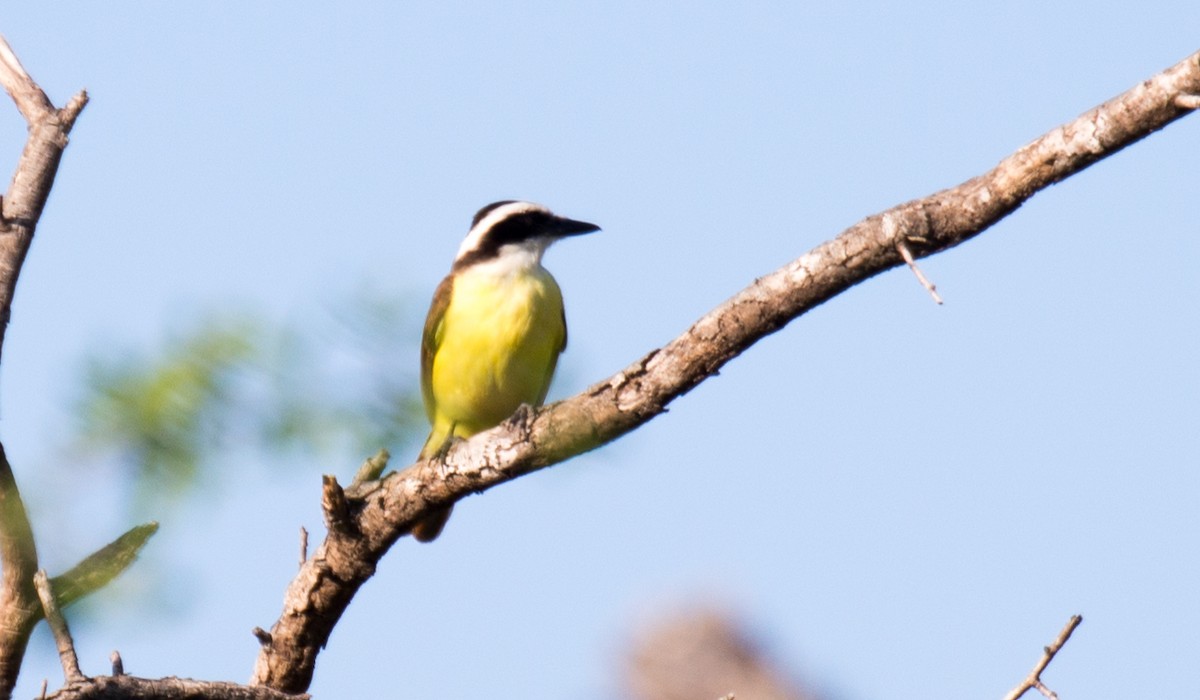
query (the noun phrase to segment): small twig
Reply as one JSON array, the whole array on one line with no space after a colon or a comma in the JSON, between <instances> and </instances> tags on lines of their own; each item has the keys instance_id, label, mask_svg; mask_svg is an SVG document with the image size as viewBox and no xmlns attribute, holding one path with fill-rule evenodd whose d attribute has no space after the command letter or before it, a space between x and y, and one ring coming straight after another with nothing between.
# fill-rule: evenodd
<instances>
[{"instance_id":1,"label":"small twig","mask_svg":"<svg viewBox=\"0 0 1200 700\"><path fill-rule=\"evenodd\" d=\"M257 626L252 631L252 633L263 647L272 644L272 635L268 632Z\"/></svg>"},{"instance_id":2,"label":"small twig","mask_svg":"<svg viewBox=\"0 0 1200 700\"><path fill-rule=\"evenodd\" d=\"M1045 647L1043 655L1031 673L1015 688L1006 696L1003 700L1016 700L1030 689L1036 689L1049 700L1057 700L1057 694L1052 691L1044 685L1040 677L1057 653L1063 647L1082 620L1081 615L1073 615L1053 643L1049 646Z\"/></svg>"},{"instance_id":3,"label":"small twig","mask_svg":"<svg viewBox=\"0 0 1200 700\"><path fill-rule=\"evenodd\" d=\"M76 93L60 111L60 116L65 122L73 124L80 113L90 100L90 98L86 90L82 90Z\"/></svg>"},{"instance_id":4,"label":"small twig","mask_svg":"<svg viewBox=\"0 0 1200 700\"><path fill-rule=\"evenodd\" d=\"M1200 109L1200 95L1196 94L1180 94L1175 99L1175 105L1183 109L1193 110Z\"/></svg>"},{"instance_id":5,"label":"small twig","mask_svg":"<svg viewBox=\"0 0 1200 700\"><path fill-rule=\"evenodd\" d=\"M41 687L40 700L45 700L48 687L48 679L44 678L42 682Z\"/></svg>"},{"instance_id":6,"label":"small twig","mask_svg":"<svg viewBox=\"0 0 1200 700\"><path fill-rule=\"evenodd\" d=\"M364 461L356 473L351 483L351 487L356 487L368 481L372 481L378 479L386 467L390 459L390 454L386 449L382 449L373 456Z\"/></svg>"},{"instance_id":7,"label":"small twig","mask_svg":"<svg viewBox=\"0 0 1200 700\"><path fill-rule=\"evenodd\" d=\"M110 654L110 659L112 666L112 676L120 676L124 675L123 661L119 651L115 650Z\"/></svg>"},{"instance_id":8,"label":"small twig","mask_svg":"<svg viewBox=\"0 0 1200 700\"><path fill-rule=\"evenodd\" d=\"M302 525L300 528L300 541L299 566L303 567L307 560L308 552L308 532Z\"/></svg>"},{"instance_id":9,"label":"small twig","mask_svg":"<svg viewBox=\"0 0 1200 700\"><path fill-rule=\"evenodd\" d=\"M39 569L34 576L34 585L42 604L46 619L51 629L57 645L67 683L72 683L86 678L81 672L71 636L65 619L59 609L52 590L48 576L44 569Z\"/></svg>"},{"instance_id":10,"label":"small twig","mask_svg":"<svg viewBox=\"0 0 1200 700\"><path fill-rule=\"evenodd\" d=\"M930 282L925 276L917 264L911 252L908 248L905 242L902 240L897 243L897 250L923 287L928 291L934 301L939 305L943 305L943 300L938 293L935 285Z\"/></svg>"}]
</instances>

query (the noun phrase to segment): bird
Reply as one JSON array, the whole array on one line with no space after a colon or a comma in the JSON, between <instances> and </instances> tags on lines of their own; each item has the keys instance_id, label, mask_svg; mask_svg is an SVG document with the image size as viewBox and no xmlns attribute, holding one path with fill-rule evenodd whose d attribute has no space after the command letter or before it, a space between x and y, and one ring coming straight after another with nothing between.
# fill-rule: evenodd
<instances>
[{"instance_id":1,"label":"bird","mask_svg":"<svg viewBox=\"0 0 1200 700\"><path fill-rule=\"evenodd\" d=\"M598 225L559 216L540 204L505 199L486 205L477 212L447 275L436 288L424 327L420 353L422 398L431 429L418 458L424 460L444 454L452 442L492 428L516 412L523 405L537 407L545 400L559 357L567 343L567 330L561 288L541 262L547 247L561 239L599 231ZM429 543L438 537L451 514L452 503L422 518L411 528L415 540Z\"/></svg>"}]
</instances>

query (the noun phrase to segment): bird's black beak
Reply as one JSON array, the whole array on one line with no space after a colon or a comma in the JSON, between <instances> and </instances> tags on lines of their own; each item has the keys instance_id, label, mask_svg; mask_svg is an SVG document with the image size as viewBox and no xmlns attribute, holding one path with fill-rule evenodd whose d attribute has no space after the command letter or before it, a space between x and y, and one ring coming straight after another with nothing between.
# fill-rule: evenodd
<instances>
[{"instance_id":1,"label":"bird's black beak","mask_svg":"<svg viewBox=\"0 0 1200 700\"><path fill-rule=\"evenodd\" d=\"M555 235L562 237L586 234L602 230L598 226L591 223L556 216L552 225Z\"/></svg>"}]
</instances>

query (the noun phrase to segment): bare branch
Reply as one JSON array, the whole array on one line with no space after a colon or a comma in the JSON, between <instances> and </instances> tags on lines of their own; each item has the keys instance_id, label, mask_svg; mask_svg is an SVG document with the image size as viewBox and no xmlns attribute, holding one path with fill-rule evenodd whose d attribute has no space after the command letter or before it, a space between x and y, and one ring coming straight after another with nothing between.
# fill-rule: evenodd
<instances>
[{"instance_id":1,"label":"bare branch","mask_svg":"<svg viewBox=\"0 0 1200 700\"><path fill-rule=\"evenodd\" d=\"M67 624L59 609L49 578L44 570L39 570L34 577L34 584L42 604L45 616L54 636L67 683L71 683L86 679L80 669L72 638Z\"/></svg>"},{"instance_id":2,"label":"bare branch","mask_svg":"<svg viewBox=\"0 0 1200 700\"><path fill-rule=\"evenodd\" d=\"M48 697L47 700L128 700L135 698L150 700L311 700L308 694L290 695L261 687L255 688L227 682L210 682L170 677L161 679L148 679L125 675L96 677L69 684Z\"/></svg>"},{"instance_id":3,"label":"bare branch","mask_svg":"<svg viewBox=\"0 0 1200 700\"><path fill-rule=\"evenodd\" d=\"M1042 657L1029 675L1003 699L1006 700L1016 700L1026 693L1029 689L1036 689L1051 700L1057 700L1057 694L1047 688L1041 680L1041 675L1045 670L1058 652L1063 647L1082 620L1081 615L1073 615L1053 643L1045 649Z\"/></svg>"},{"instance_id":4,"label":"bare branch","mask_svg":"<svg viewBox=\"0 0 1200 700\"><path fill-rule=\"evenodd\" d=\"M50 192L68 134L87 101L86 93L80 93L62 110L57 110L29 75L5 40L0 36L0 82L29 124L29 134L6 195L0 205L0 353L11 312L12 302L20 270L32 240L38 219ZM32 582L37 566L37 554L28 518L9 463L0 445L0 563L3 569L0 594L0 698L10 698L18 674L30 633L42 614Z\"/></svg>"},{"instance_id":5,"label":"bare branch","mask_svg":"<svg viewBox=\"0 0 1200 700\"><path fill-rule=\"evenodd\" d=\"M32 123L41 119L47 114L56 110L45 94L29 75L6 41L0 36L0 84L15 102L18 109L27 122Z\"/></svg>"},{"instance_id":6,"label":"bare branch","mask_svg":"<svg viewBox=\"0 0 1200 700\"><path fill-rule=\"evenodd\" d=\"M281 616L271 630L272 641L261 649L251 682L292 692L303 691L310 683L316 658L344 609L391 544L431 510L598 447L646 423L749 346L813 308L868 278L905 263L897 244L904 242L915 260L966 242L1006 216L1037 192L1138 141L1190 111L1178 104L1178 96L1200 93L1200 57L1200 52L1021 148L987 172L957 186L868 217L784 267L760 279L699 320L680 337L578 395L531 414L523 412L496 428L454 445L443 459L422 462L378 481L350 487L348 509L361 535L331 531L288 587Z\"/></svg>"},{"instance_id":7,"label":"bare branch","mask_svg":"<svg viewBox=\"0 0 1200 700\"><path fill-rule=\"evenodd\" d=\"M0 36L0 84L6 89L29 124L29 136L0 211L0 332L0 352L11 311L12 301L20 269L32 240L35 228L51 189L63 151L68 143L68 135L87 100L86 92L78 93L63 110L56 110L44 93L28 75L5 40Z\"/></svg>"}]
</instances>

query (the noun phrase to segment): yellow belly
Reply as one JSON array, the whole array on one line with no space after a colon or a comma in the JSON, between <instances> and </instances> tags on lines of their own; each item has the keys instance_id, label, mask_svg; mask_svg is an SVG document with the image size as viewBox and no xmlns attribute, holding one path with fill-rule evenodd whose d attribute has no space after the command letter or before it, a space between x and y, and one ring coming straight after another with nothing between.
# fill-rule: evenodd
<instances>
[{"instance_id":1,"label":"yellow belly","mask_svg":"<svg viewBox=\"0 0 1200 700\"><path fill-rule=\"evenodd\" d=\"M524 274L503 276L460 274L455 280L451 301L440 324L438 345L432 359L425 400L433 429L427 449L437 449L451 432L462 438L493 427L508 417L522 404L540 405L544 399L566 336L561 295L555 280L542 268Z\"/></svg>"}]
</instances>

